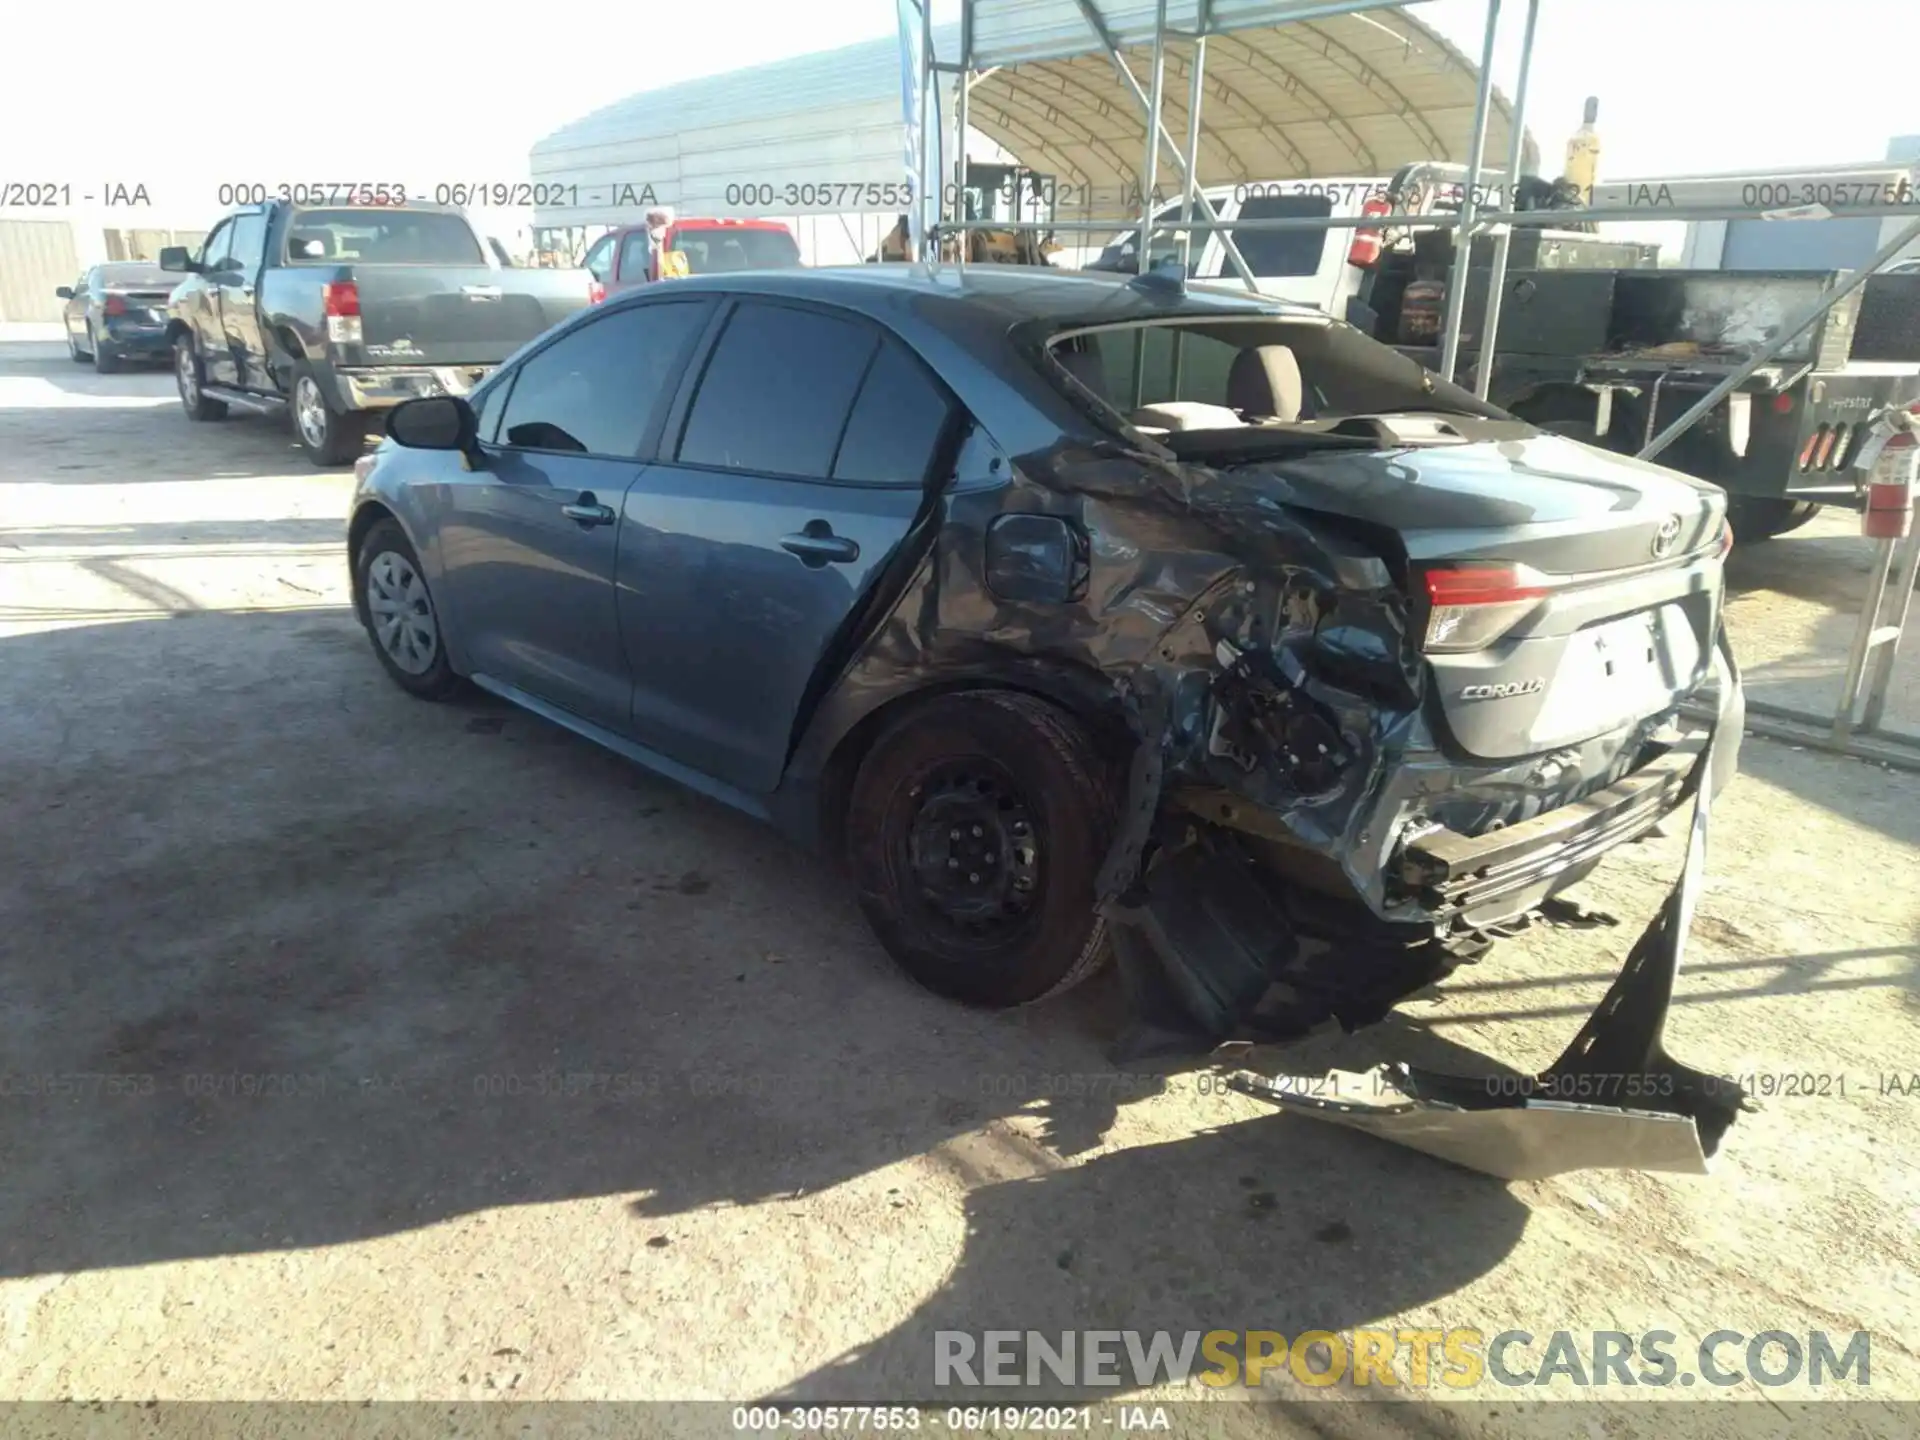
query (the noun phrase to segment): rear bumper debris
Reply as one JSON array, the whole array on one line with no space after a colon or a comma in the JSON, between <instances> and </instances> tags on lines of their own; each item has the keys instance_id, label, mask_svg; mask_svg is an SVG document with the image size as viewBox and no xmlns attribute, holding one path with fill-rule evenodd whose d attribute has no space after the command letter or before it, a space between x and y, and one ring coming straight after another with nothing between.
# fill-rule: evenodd
<instances>
[{"instance_id":1,"label":"rear bumper debris","mask_svg":"<svg viewBox=\"0 0 1920 1440\"><path fill-rule=\"evenodd\" d=\"M1505 1179L1532 1179L1587 1168L1645 1169L1702 1174L1738 1114L1750 1106L1740 1085L1681 1064L1663 1050L1664 1026L1703 874L1706 836L1713 786L1704 782L1712 765L1712 744L1699 752L1686 783L1696 803L1685 865L1666 902L1636 942L1607 996L1558 1059L1538 1076L1466 1077L1393 1064L1363 1076L1335 1074L1306 1087L1293 1077L1232 1076L1228 1084L1290 1112L1348 1126Z\"/></svg>"},{"instance_id":2,"label":"rear bumper debris","mask_svg":"<svg viewBox=\"0 0 1920 1440\"><path fill-rule=\"evenodd\" d=\"M1538 1076L1518 1076L1489 1058L1485 1076L1450 1075L1394 1064L1364 1076L1234 1076L1229 1084L1287 1110L1355 1128L1505 1178L1531 1178L1588 1167L1702 1172L1747 1100L1739 1085L1675 1062L1662 1048L1664 1025L1701 879L1711 801L1730 777L1742 734L1744 703L1737 671L1723 637L1716 646L1711 709L1662 754L1602 792L1479 838L1433 829L1406 847L1407 881L1454 913L1495 894L1562 886L1591 869L1605 853L1667 818L1693 813L1686 862L1661 911L1640 935L1607 996L1557 1061ZM1349 1030L1383 1019L1405 997L1446 976L1463 954L1431 928L1377 923L1340 930L1324 900L1282 884L1236 831L1183 821L1172 831L1155 827L1152 802L1163 778L1156 746L1148 739L1136 755L1125 824L1100 881L1103 906L1134 1022L1115 1047L1115 1060L1211 1050L1228 1041L1296 1039L1332 1020ZM1159 836L1160 850L1142 867L1150 833ZM1154 736L1161 713L1149 713L1141 733Z\"/></svg>"}]
</instances>

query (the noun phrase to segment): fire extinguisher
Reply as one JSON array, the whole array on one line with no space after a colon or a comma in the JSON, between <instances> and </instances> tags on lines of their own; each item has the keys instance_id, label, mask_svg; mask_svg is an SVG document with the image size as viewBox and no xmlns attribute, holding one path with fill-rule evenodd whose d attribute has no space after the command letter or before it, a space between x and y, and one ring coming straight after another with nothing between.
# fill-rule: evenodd
<instances>
[{"instance_id":1,"label":"fire extinguisher","mask_svg":"<svg viewBox=\"0 0 1920 1440\"><path fill-rule=\"evenodd\" d=\"M1383 233L1379 228L1363 227L1356 228L1348 253L1347 264L1363 270L1371 269L1379 260L1383 247ZM1390 214L1392 207L1387 199L1375 197L1364 202L1361 215L1364 220Z\"/></svg>"}]
</instances>

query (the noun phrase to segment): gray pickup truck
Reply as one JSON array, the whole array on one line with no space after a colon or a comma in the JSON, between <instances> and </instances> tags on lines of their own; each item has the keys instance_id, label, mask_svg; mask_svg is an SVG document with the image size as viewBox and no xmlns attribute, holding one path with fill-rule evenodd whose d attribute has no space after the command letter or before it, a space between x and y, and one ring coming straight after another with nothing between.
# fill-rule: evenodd
<instances>
[{"instance_id":1,"label":"gray pickup truck","mask_svg":"<svg viewBox=\"0 0 1920 1440\"><path fill-rule=\"evenodd\" d=\"M386 410L406 399L442 394L463 395L520 346L589 303L591 278L587 271L507 268L458 209L420 204L306 206L277 202L240 208L216 224L197 254L176 246L161 251L161 269L187 275L169 299L167 332L182 404L194 421L220 420L232 407L261 412L290 411L299 442L316 465L338 465L353 459Z\"/></svg>"}]
</instances>

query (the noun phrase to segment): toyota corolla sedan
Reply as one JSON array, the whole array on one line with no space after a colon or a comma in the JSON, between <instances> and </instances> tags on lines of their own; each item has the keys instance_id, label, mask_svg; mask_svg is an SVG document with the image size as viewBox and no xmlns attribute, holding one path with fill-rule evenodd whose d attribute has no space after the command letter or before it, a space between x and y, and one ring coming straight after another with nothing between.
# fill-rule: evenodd
<instances>
[{"instance_id":1,"label":"toyota corolla sedan","mask_svg":"<svg viewBox=\"0 0 1920 1440\"><path fill-rule=\"evenodd\" d=\"M1742 698L1721 631L1725 496L1709 484L1533 429L1321 313L1151 275L1133 280L1022 269L873 267L701 277L621 296L554 329L504 364L472 397L409 401L360 467L348 542L355 603L380 665L410 694L436 701L471 683L842 858L878 939L908 974L945 996L997 1007L1035 1000L1083 979L1115 949L1148 1024L1207 1044L1256 1024L1364 1023L1486 946L1733 767Z\"/></svg>"},{"instance_id":2,"label":"toyota corolla sedan","mask_svg":"<svg viewBox=\"0 0 1920 1440\"><path fill-rule=\"evenodd\" d=\"M70 358L77 362L91 362L98 373L116 373L127 360L166 361L172 354L165 336L167 300L178 278L147 262L116 262L91 267L72 287L62 286L54 293L64 302L63 319Z\"/></svg>"}]
</instances>

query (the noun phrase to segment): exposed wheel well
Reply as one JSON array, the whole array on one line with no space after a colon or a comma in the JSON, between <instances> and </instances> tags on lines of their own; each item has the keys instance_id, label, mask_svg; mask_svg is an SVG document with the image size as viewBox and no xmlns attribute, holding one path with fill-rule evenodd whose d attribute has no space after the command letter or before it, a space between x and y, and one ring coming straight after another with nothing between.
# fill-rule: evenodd
<instances>
[{"instance_id":1,"label":"exposed wheel well","mask_svg":"<svg viewBox=\"0 0 1920 1440\"><path fill-rule=\"evenodd\" d=\"M371 528L382 520L393 520L398 523L397 519L389 509L377 501L369 501L362 504L355 512L351 520L348 535L349 576L357 574L360 548ZM356 612L361 604L356 585L353 590Z\"/></svg>"},{"instance_id":2,"label":"exposed wheel well","mask_svg":"<svg viewBox=\"0 0 1920 1440\"><path fill-rule=\"evenodd\" d=\"M1095 700L1096 684L1111 694L1111 685L1088 672L1060 684L1058 688L970 677L934 683L890 700L862 718L841 737L821 771L818 789L823 849L837 860L844 850L844 827L851 786L864 758L881 735L904 716L939 699L961 693L1000 690L1027 694L1056 707L1085 726L1098 754L1124 770L1136 743L1115 698L1104 705ZM1085 687L1086 695L1074 697L1073 690Z\"/></svg>"}]
</instances>

